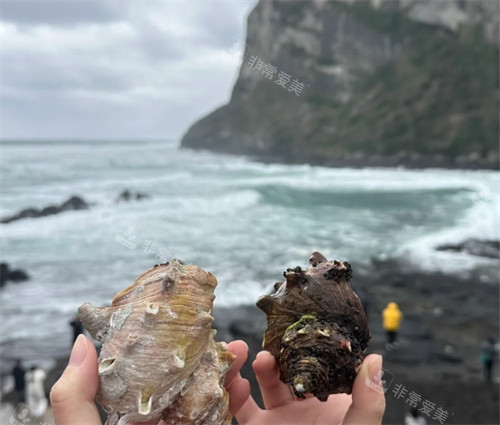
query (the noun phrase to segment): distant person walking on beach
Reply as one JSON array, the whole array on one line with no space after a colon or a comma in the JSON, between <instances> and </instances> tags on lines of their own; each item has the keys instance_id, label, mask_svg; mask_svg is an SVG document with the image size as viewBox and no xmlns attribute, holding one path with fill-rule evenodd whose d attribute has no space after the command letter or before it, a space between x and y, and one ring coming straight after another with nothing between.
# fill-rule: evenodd
<instances>
[{"instance_id":1,"label":"distant person walking on beach","mask_svg":"<svg viewBox=\"0 0 500 425\"><path fill-rule=\"evenodd\" d=\"M40 368L33 366L26 374L26 403L30 408L35 416L42 416L45 414L48 404L47 398L45 394L44 381L46 377L46 373Z\"/></svg>"},{"instance_id":2,"label":"distant person walking on beach","mask_svg":"<svg viewBox=\"0 0 500 425\"><path fill-rule=\"evenodd\" d=\"M14 367L12 371L12 374L14 378L15 388L16 401L16 405L25 401L25 392L26 384L25 377L26 371L22 365L21 360L17 359Z\"/></svg>"},{"instance_id":3,"label":"distant person walking on beach","mask_svg":"<svg viewBox=\"0 0 500 425\"><path fill-rule=\"evenodd\" d=\"M426 425L427 423L426 419L422 416L420 414L417 408L416 407L412 407L409 413L406 414L405 419L405 425Z\"/></svg>"},{"instance_id":4,"label":"distant person walking on beach","mask_svg":"<svg viewBox=\"0 0 500 425\"><path fill-rule=\"evenodd\" d=\"M72 343L73 345L79 335L83 333L83 326L78 316L77 316L69 323L73 330L73 339Z\"/></svg>"},{"instance_id":5,"label":"distant person walking on beach","mask_svg":"<svg viewBox=\"0 0 500 425\"><path fill-rule=\"evenodd\" d=\"M492 373L493 367L497 352L497 350L494 338L490 337L485 341L483 343L481 349L482 349L481 354L481 362L483 365L485 382L490 383L492 380Z\"/></svg>"},{"instance_id":6,"label":"distant person walking on beach","mask_svg":"<svg viewBox=\"0 0 500 425\"><path fill-rule=\"evenodd\" d=\"M398 344L397 339L397 333L400 327L401 320L403 315L396 302L390 302L387 306L383 311L382 315L383 319L383 326L387 336L386 349L391 351Z\"/></svg>"}]
</instances>

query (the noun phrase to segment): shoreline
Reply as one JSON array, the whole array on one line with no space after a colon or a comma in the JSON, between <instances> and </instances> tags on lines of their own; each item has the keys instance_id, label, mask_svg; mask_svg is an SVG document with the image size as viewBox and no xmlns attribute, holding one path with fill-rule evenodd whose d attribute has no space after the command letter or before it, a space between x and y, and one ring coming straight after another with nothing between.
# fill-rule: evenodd
<instances>
[{"instance_id":1,"label":"shoreline","mask_svg":"<svg viewBox=\"0 0 500 425\"><path fill-rule=\"evenodd\" d=\"M365 156L356 153L337 158L320 156L315 156L304 154L299 157L295 155L267 154L257 151L227 151L202 147L183 146L181 143L178 148L182 150L204 151L216 154L221 154L248 158L251 161L267 164L300 165L306 165L336 168L352 168L356 169L369 168L400 168L414 170L436 169L453 170L494 171L500 171L500 156L493 158L479 158L467 156L460 156L456 158L447 158L439 156L426 157L405 152L391 156Z\"/></svg>"},{"instance_id":2,"label":"shoreline","mask_svg":"<svg viewBox=\"0 0 500 425\"><path fill-rule=\"evenodd\" d=\"M358 159L354 157L348 158L306 158L302 159L290 157L277 157L268 161L266 157L256 156L255 159L261 162L268 163L281 163L290 165L307 164L314 166L320 166L336 168L352 168L356 169L369 168L400 168L412 170L439 169L449 170L500 171L500 159L490 160L485 159L471 160L465 158L462 160L439 158L440 159L428 158L415 159L407 158L402 158L398 156L390 157L369 157Z\"/></svg>"},{"instance_id":3,"label":"shoreline","mask_svg":"<svg viewBox=\"0 0 500 425\"><path fill-rule=\"evenodd\" d=\"M448 412L447 424L475 423L479 424L499 423L500 417L498 411L500 375L498 360L494 370L495 384L483 384L481 366L479 362L480 345L487 336L497 336L500 330L498 322L499 302L498 296L499 281L485 283L478 280L480 272L459 276L419 270L394 260L373 262L371 268L355 270L351 284L362 300L368 303L368 316L372 338L366 353L381 353L384 358L384 368L392 374L393 380L386 394L387 408L383 424L401 424L409 406L403 398L398 398L392 393L400 384ZM261 403L259 392L250 364L261 349L262 337L266 324L265 314L255 306L214 307L214 327L217 331L216 341L243 339L249 346L249 358L242 369L242 375L250 380L252 393L257 402ZM398 350L388 351L384 348L385 336L382 328L380 315L387 302L394 300L399 304L404 316L399 338L400 346ZM45 385L47 393L67 365L67 355L56 359L55 367L50 370ZM11 397L8 393L2 397L4 403L9 402ZM430 425L439 421L426 418Z\"/></svg>"}]
</instances>

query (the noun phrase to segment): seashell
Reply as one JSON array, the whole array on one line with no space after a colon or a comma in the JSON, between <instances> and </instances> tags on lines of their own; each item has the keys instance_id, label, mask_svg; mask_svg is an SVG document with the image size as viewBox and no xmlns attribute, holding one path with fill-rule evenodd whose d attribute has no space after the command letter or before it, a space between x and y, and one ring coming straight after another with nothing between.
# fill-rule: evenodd
<instances>
[{"instance_id":1,"label":"seashell","mask_svg":"<svg viewBox=\"0 0 500 425\"><path fill-rule=\"evenodd\" d=\"M305 271L298 267L284 271L285 282L276 282L274 294L263 296L257 301L257 306L266 313L268 323L263 342L263 348L269 351L276 359L280 369L281 380L291 386L296 396L302 398L307 394L312 394L320 400L325 402L330 394L341 393L351 393L353 382L364 355L370 336L367 318L360 300L349 285L352 272L349 262L327 261L325 257L316 251L309 259L309 268Z\"/></svg>"},{"instance_id":2,"label":"seashell","mask_svg":"<svg viewBox=\"0 0 500 425\"><path fill-rule=\"evenodd\" d=\"M230 424L232 419L228 409L228 396L223 387L224 377L235 357L214 340L215 330L211 329L213 318L211 314L217 280L213 275L194 265L187 265L175 259L169 263L158 265L141 274L134 283L114 296L110 307L99 308L87 303L79 307L79 315L83 324L92 336L103 343L98 362L98 369L100 385L97 400L109 415L106 425L124 425L130 421L145 421L163 418L167 424Z\"/></svg>"}]
</instances>

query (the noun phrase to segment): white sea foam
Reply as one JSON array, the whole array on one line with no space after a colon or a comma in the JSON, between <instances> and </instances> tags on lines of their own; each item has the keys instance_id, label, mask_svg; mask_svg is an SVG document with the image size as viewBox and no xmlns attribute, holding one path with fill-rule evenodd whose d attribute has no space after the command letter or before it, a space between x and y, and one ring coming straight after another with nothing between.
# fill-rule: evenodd
<instances>
[{"instance_id":1,"label":"white sea foam","mask_svg":"<svg viewBox=\"0 0 500 425\"><path fill-rule=\"evenodd\" d=\"M154 249L199 265L214 273L219 279L216 304L223 307L254 303L258 296L267 293L286 267L304 265L311 251L320 250L327 256L348 260L356 264L368 263L373 256L405 256L425 268L457 272L480 265L490 266L493 261L460 253L436 252L434 248L443 243L460 242L468 238L499 239L499 172L478 171L375 169L339 169L301 165L265 164L206 152L178 151L175 146L158 143L140 145L111 143L98 146L90 144L62 146L58 144L3 146L4 161L10 165L5 168L2 216L30 206L43 207L50 203L60 203L75 193L93 204L89 210L73 211L36 219L27 219L1 225L4 261L27 270L33 279L19 284L7 284L0 293L2 331L0 335L0 349L15 350L19 355L33 357L39 353L58 353L69 348L71 330L68 325L78 306L87 300L97 305L105 305L117 291L133 281L140 272L161 261ZM137 202L115 203L116 196L125 188L149 194L150 198ZM122 244L117 236L131 228L135 238L132 244Z\"/></svg>"},{"instance_id":2,"label":"white sea foam","mask_svg":"<svg viewBox=\"0 0 500 425\"><path fill-rule=\"evenodd\" d=\"M432 270L440 270L448 272L455 272L472 269L478 266L496 264L499 260L485 258L462 253L456 253L436 250L440 245L449 244L457 244L469 239L492 240L500 240L500 203L499 180L498 174L488 174L483 180L476 174L469 187L472 191L467 195L470 199L472 206L464 212L457 224L433 233L423 235L410 242L406 248L411 260L422 267Z\"/></svg>"}]
</instances>

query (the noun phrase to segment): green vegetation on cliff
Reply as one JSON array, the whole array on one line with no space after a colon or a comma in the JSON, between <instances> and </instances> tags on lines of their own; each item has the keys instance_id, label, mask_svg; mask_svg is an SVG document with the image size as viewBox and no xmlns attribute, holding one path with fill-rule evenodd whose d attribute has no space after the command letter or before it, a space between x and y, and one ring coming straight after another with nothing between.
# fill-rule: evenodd
<instances>
[{"instance_id":1,"label":"green vegetation on cliff","mask_svg":"<svg viewBox=\"0 0 500 425\"><path fill-rule=\"evenodd\" d=\"M298 97L243 64L230 102L193 125L182 140L183 146L282 159L287 161L332 164L439 166L464 166L497 168L499 147L499 46L485 41L483 27L466 23L454 33L440 26L421 23L410 19L405 10L389 5L377 10L364 1L347 4L331 1L322 9L315 9L310 2L273 2L261 0L250 16L247 42L258 56L305 83L303 91Z\"/></svg>"},{"instance_id":2,"label":"green vegetation on cliff","mask_svg":"<svg viewBox=\"0 0 500 425\"><path fill-rule=\"evenodd\" d=\"M401 151L413 152L425 155L436 154L451 157L472 153L484 156L498 151L499 107L499 48L485 42L481 28L464 29L457 35L411 21L400 12L390 11L374 11L365 4L358 3L346 9L367 25L403 43L402 50L395 61L381 67L374 74L362 76L355 86L352 100L338 108L332 105L332 110L337 110L338 130L335 135L336 143L326 139L317 142L324 148L346 142L345 150L359 150L369 154L392 154Z\"/></svg>"}]
</instances>

